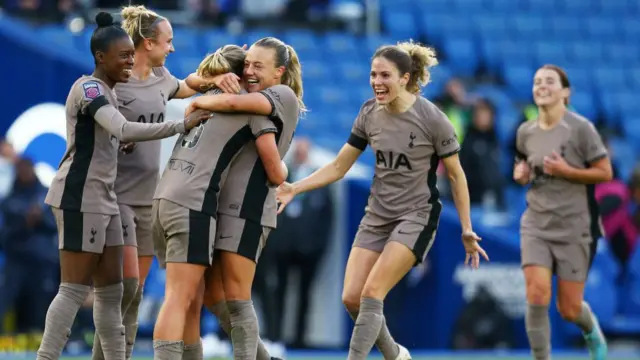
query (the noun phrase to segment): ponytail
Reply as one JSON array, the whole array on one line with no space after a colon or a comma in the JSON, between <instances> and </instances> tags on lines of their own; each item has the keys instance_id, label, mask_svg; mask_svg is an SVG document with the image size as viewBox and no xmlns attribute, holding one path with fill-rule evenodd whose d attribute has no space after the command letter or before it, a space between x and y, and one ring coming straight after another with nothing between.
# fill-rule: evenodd
<instances>
[{"instance_id":1,"label":"ponytail","mask_svg":"<svg viewBox=\"0 0 640 360\"><path fill-rule=\"evenodd\" d=\"M303 92L302 69L300 61L296 52L290 45L286 45L287 50L289 57L289 61L285 68L286 68L284 75L283 73L282 82L283 84L291 88L297 96L301 112L306 112L307 110L303 102Z\"/></svg>"}]
</instances>

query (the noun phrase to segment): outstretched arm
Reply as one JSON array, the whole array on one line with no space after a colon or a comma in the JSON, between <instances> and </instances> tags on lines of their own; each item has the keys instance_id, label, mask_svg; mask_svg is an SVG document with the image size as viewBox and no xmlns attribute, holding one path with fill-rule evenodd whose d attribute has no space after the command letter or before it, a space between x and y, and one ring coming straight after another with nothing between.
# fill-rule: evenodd
<instances>
[{"instance_id":1,"label":"outstretched arm","mask_svg":"<svg viewBox=\"0 0 640 360\"><path fill-rule=\"evenodd\" d=\"M200 96L194 99L187 110L187 114L197 109L219 112L244 112L267 116L273 114L273 108L271 103L267 97L260 93L237 94L228 94L224 94Z\"/></svg>"},{"instance_id":2,"label":"outstretched arm","mask_svg":"<svg viewBox=\"0 0 640 360\"><path fill-rule=\"evenodd\" d=\"M343 178L356 161L362 152L361 150L349 144L345 144L340 151L335 159L330 163L324 166L305 178L292 184L294 194L298 194L326 186Z\"/></svg>"}]
</instances>

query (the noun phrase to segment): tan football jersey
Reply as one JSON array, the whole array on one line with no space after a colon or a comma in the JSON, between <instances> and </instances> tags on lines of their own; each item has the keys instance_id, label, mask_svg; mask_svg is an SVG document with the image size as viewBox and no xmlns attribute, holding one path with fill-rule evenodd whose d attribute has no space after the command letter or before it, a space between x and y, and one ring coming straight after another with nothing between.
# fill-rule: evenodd
<instances>
[{"instance_id":1,"label":"tan football jersey","mask_svg":"<svg viewBox=\"0 0 640 360\"><path fill-rule=\"evenodd\" d=\"M268 131L276 132L277 130L273 122L264 116L227 113L213 113L212 118L178 139L175 145L171 156L158 184L155 194L153 199L165 199L187 208L207 214L215 218L218 208L218 195L227 175L231 163L244 146L256 136Z\"/></svg>"},{"instance_id":2,"label":"tan football jersey","mask_svg":"<svg viewBox=\"0 0 640 360\"><path fill-rule=\"evenodd\" d=\"M83 76L74 83L69 93L66 103L67 148L49 190L45 202L50 205L61 209L110 215L118 214L114 185L117 171L117 157L119 142L141 141L165 138L184 131L184 122L171 122L159 124L146 124L129 122L118 112L115 92L99 79L89 76Z\"/></svg>"},{"instance_id":3,"label":"tan football jersey","mask_svg":"<svg viewBox=\"0 0 640 360\"><path fill-rule=\"evenodd\" d=\"M537 119L523 123L517 131L516 144L518 160L526 160L531 170L531 185L527 193L527 209L521 218L521 228L522 234L534 236L544 240L563 242L589 243L595 238L602 236L599 218L599 213L594 193L594 186L575 183L545 174L543 170L544 157L556 152L570 165L577 168L586 168L590 164L607 156L607 152L602 140L594 126L586 119L575 113L567 111L560 123L550 129L544 130L540 128Z\"/></svg>"},{"instance_id":4,"label":"tan football jersey","mask_svg":"<svg viewBox=\"0 0 640 360\"><path fill-rule=\"evenodd\" d=\"M369 200L365 211L376 216L365 216L362 221L366 225L381 226L397 220L411 220L426 226L432 206L439 203L439 193L436 185L437 179L436 171L440 159L456 154L460 148L453 126L444 113L428 100L419 96L412 107L404 113L391 113L371 99L364 103L355 121L348 143L353 146L364 151L367 145L371 146L375 154L376 162Z\"/></svg>"},{"instance_id":5,"label":"tan football jersey","mask_svg":"<svg viewBox=\"0 0 640 360\"><path fill-rule=\"evenodd\" d=\"M258 155L255 142L248 142L238 156L232 163L225 183L220 194L218 212L253 221L272 228L276 228L277 209L276 205L275 188L270 186L263 164ZM276 139L279 152L281 159L285 156L289 148L298 123L300 107L296 96L292 89L284 85L276 85L261 92L272 103L273 111L269 118L277 128ZM255 134L257 138L261 134Z\"/></svg>"},{"instance_id":6,"label":"tan football jersey","mask_svg":"<svg viewBox=\"0 0 640 360\"><path fill-rule=\"evenodd\" d=\"M128 121L142 123L160 123L170 119L165 119L166 104L175 95L179 88L179 82L166 68L161 67L152 69L152 75L144 80L131 79L126 83L120 83L115 86L115 91L118 97L119 111ZM115 188L118 203L134 206L151 206L153 196L159 176L159 172L161 145L160 141L138 142L133 152L126 154L122 152L118 152L118 164Z\"/></svg>"}]
</instances>

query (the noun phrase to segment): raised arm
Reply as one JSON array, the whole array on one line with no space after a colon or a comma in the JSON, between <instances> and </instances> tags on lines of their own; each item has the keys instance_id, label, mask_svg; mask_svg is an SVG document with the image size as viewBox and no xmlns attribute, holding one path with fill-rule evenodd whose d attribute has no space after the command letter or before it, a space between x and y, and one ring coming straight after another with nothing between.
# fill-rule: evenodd
<instances>
[{"instance_id":1,"label":"raised arm","mask_svg":"<svg viewBox=\"0 0 640 360\"><path fill-rule=\"evenodd\" d=\"M305 178L292 184L292 189L294 194L298 194L326 186L343 178L357 160L363 151L348 143L342 147L342 148L335 159L330 163L324 166Z\"/></svg>"},{"instance_id":2,"label":"raised arm","mask_svg":"<svg viewBox=\"0 0 640 360\"><path fill-rule=\"evenodd\" d=\"M108 132L123 142L141 141L161 139L169 137L179 133L183 133L192 128L209 117L209 114L204 112L197 112L190 115L191 116L183 121L169 121L162 123L156 123L150 124L131 122L127 121L113 105L102 95L95 99L88 105L87 109L90 115Z\"/></svg>"},{"instance_id":3,"label":"raised arm","mask_svg":"<svg viewBox=\"0 0 640 360\"><path fill-rule=\"evenodd\" d=\"M190 106L188 113L196 109L200 109L218 112L244 112L268 116L273 113L273 108L272 104L266 96L261 93L233 94L228 94L224 94L200 96L194 99Z\"/></svg>"}]
</instances>

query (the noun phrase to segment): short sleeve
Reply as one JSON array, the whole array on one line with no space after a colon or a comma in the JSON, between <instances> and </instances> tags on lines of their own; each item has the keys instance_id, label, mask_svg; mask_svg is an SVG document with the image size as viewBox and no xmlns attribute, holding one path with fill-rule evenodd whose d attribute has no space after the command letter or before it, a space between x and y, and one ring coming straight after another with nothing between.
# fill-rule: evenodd
<instances>
[{"instance_id":1,"label":"short sleeve","mask_svg":"<svg viewBox=\"0 0 640 360\"><path fill-rule=\"evenodd\" d=\"M180 80L173 76L167 68L163 66L162 71L163 75L165 78L164 84L166 88L165 88L168 95L167 101L174 98L178 91L180 86Z\"/></svg>"},{"instance_id":2,"label":"short sleeve","mask_svg":"<svg viewBox=\"0 0 640 360\"><path fill-rule=\"evenodd\" d=\"M94 80L87 80L78 84L79 89L74 95L78 97L77 102L82 110L86 112L93 117L94 117L97 111L103 107L109 105L108 99L106 97L106 92L103 85Z\"/></svg>"},{"instance_id":3,"label":"short sleeve","mask_svg":"<svg viewBox=\"0 0 640 360\"><path fill-rule=\"evenodd\" d=\"M272 112L270 115L284 121L288 118L287 114L291 113L294 108L296 116L299 111L298 99L292 89L285 85L279 84L263 90L260 93L264 95L269 101L272 107Z\"/></svg>"},{"instance_id":4,"label":"short sleeve","mask_svg":"<svg viewBox=\"0 0 640 360\"><path fill-rule=\"evenodd\" d=\"M252 132L255 138L257 138L262 135L266 133L276 133L278 132L277 128L273 122L266 117L262 116L252 116L249 122Z\"/></svg>"},{"instance_id":5,"label":"short sleeve","mask_svg":"<svg viewBox=\"0 0 640 360\"><path fill-rule=\"evenodd\" d=\"M368 138L365 125L365 119L367 111L367 104L365 103L361 108L356 118L352 127L351 133L347 143L352 146L362 151L365 150L368 143Z\"/></svg>"},{"instance_id":6,"label":"short sleeve","mask_svg":"<svg viewBox=\"0 0 640 360\"><path fill-rule=\"evenodd\" d=\"M523 128L526 124L527 123L523 123L518 129L516 133L515 140L515 160L518 161L526 161L527 157L524 145L524 132Z\"/></svg>"},{"instance_id":7,"label":"short sleeve","mask_svg":"<svg viewBox=\"0 0 640 360\"><path fill-rule=\"evenodd\" d=\"M434 145L436 153L440 158L445 158L454 155L460 151L460 145L453 125L444 113L438 110L433 117L433 125L431 128Z\"/></svg>"},{"instance_id":8,"label":"short sleeve","mask_svg":"<svg viewBox=\"0 0 640 360\"><path fill-rule=\"evenodd\" d=\"M599 160L608 156L606 148L599 134L592 123L586 121L580 130L580 147L584 161L589 164Z\"/></svg>"}]
</instances>

